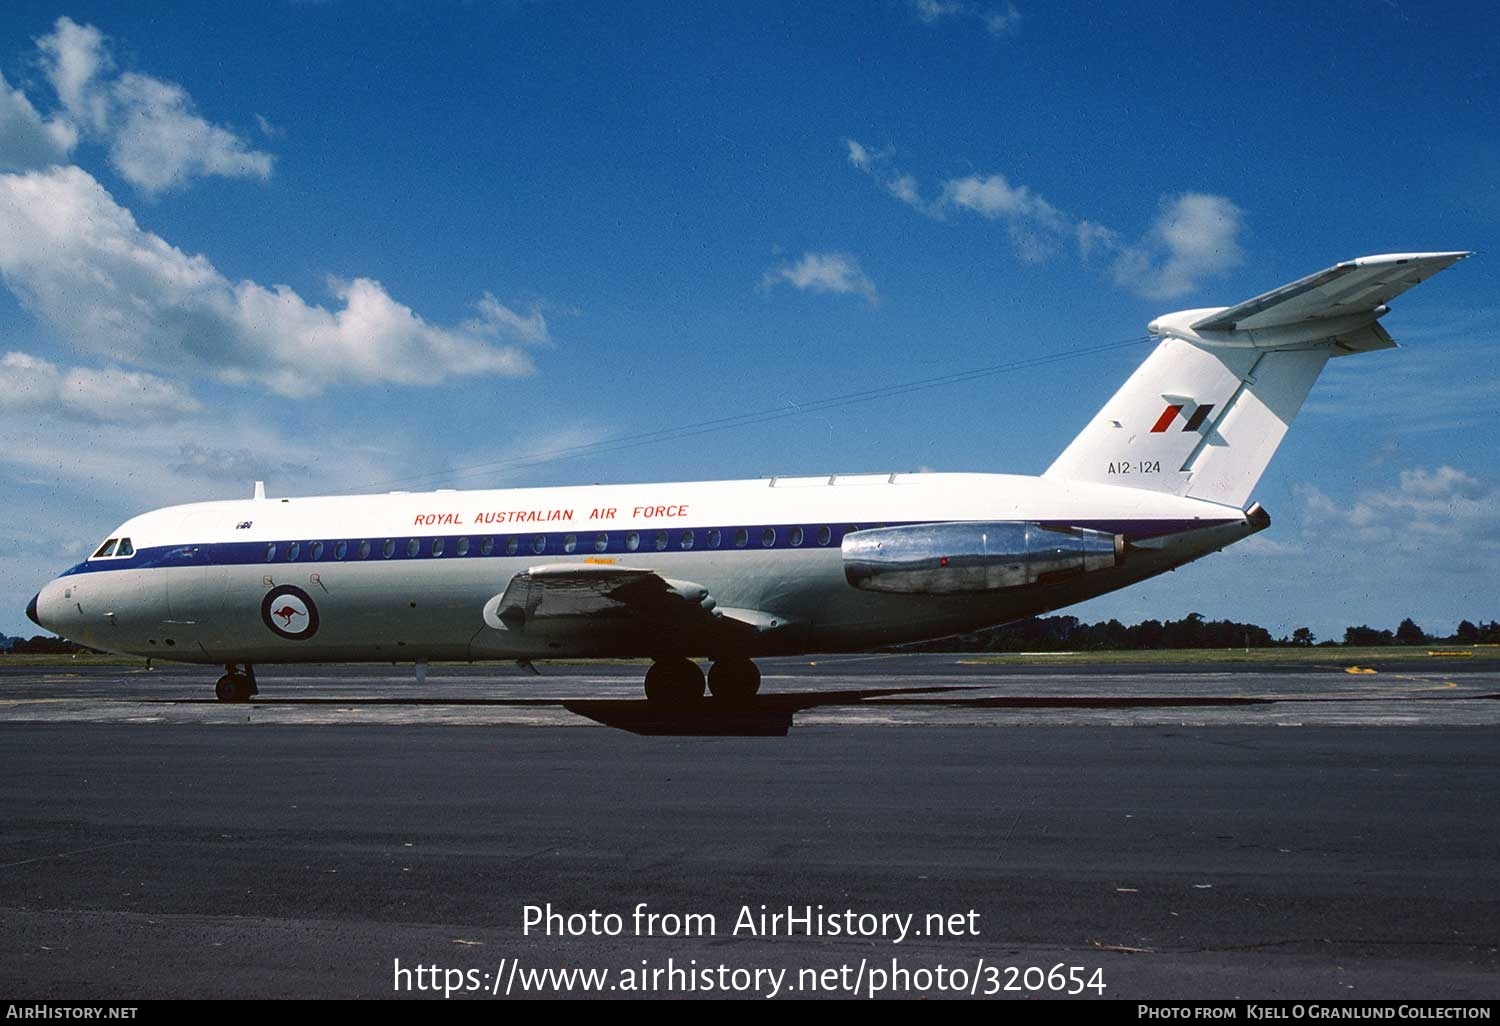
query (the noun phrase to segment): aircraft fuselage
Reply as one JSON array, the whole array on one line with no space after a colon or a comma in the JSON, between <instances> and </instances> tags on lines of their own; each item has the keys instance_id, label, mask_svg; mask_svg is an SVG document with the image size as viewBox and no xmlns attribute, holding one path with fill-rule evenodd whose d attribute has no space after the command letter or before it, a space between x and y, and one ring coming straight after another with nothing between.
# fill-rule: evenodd
<instances>
[{"instance_id":1,"label":"aircraft fuselage","mask_svg":"<svg viewBox=\"0 0 1500 1026\"><path fill-rule=\"evenodd\" d=\"M1007 475L963 474L879 474L739 481L417 493L211 502L166 508L133 518L110 537L131 539L132 555L90 558L49 583L36 598L37 621L62 635L106 651L206 663L524 659L547 657L720 656L844 650L942 637L1054 609L1131 584L1223 547L1266 525L1235 507L1136 489ZM1131 551L1110 569L974 594L884 594L855 587L846 575L843 541L856 532L892 525L1006 521L1101 532L1124 539ZM761 630L736 641L645 631L631 617L561 616L524 622L496 620L492 603L518 573L556 566L638 568L707 588L720 609L755 619Z\"/></svg>"}]
</instances>

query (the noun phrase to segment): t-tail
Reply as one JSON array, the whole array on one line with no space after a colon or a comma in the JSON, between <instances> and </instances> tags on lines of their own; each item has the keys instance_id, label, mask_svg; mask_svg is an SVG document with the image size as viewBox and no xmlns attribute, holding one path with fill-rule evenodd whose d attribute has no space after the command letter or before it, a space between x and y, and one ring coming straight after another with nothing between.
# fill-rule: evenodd
<instances>
[{"instance_id":1,"label":"t-tail","mask_svg":"<svg viewBox=\"0 0 1500 1026\"><path fill-rule=\"evenodd\" d=\"M1160 491L1243 508L1328 358L1395 347L1395 343L1378 322L1391 299L1470 254L1465 252L1372 255L1337 265L1231 307L1187 310L1161 316L1148 327L1162 342L1043 475L1048 478L1111 484Z\"/></svg>"}]
</instances>

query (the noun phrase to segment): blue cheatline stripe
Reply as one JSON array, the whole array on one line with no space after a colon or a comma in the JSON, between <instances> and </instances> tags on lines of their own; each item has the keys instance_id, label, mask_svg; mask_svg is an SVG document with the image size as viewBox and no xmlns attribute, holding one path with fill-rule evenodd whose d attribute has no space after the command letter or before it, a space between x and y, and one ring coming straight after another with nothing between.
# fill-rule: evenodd
<instances>
[{"instance_id":1,"label":"blue cheatline stripe","mask_svg":"<svg viewBox=\"0 0 1500 1026\"><path fill-rule=\"evenodd\" d=\"M939 521L921 521L856 524L798 524L598 531L582 530L517 534L406 535L221 542L139 548L132 557L86 560L59 576L159 567L371 563L440 559L537 558L652 555L658 553L711 552L725 553L796 549L811 550L838 548L846 534L875 527L898 527ZM1232 519L1196 520L1139 520L1023 521L1056 528L1075 527L1122 535L1132 541L1236 522ZM459 542L468 539L467 552L458 554ZM432 553L436 541L444 543L440 556ZM821 542L819 531L828 530L828 541ZM368 543L368 555L360 558L360 548ZM774 532L770 544L764 543L766 531ZM604 549L595 544L600 534L605 538ZM339 545L346 546L342 559L336 555ZM638 540L635 549L627 544L632 535ZM795 530L802 531L799 543L793 543ZM408 551L412 542L418 543L415 556ZM684 536L691 536L691 545L683 546ZM315 559L314 546L323 546ZM744 531L744 544L736 544ZM388 543L392 554L384 555Z\"/></svg>"}]
</instances>

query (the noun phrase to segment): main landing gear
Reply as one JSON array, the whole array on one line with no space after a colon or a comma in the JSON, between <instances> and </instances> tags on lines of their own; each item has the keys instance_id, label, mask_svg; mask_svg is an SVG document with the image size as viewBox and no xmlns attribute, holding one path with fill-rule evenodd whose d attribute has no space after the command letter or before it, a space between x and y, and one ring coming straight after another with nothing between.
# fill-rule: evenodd
<instances>
[{"instance_id":1,"label":"main landing gear","mask_svg":"<svg viewBox=\"0 0 1500 1026\"><path fill-rule=\"evenodd\" d=\"M657 659L646 673L645 690L648 700L663 706L686 706L703 700L705 677L701 669L692 660L681 657ZM752 700L759 690L761 674L754 662L746 658L727 658L714 661L707 677L707 686L716 701L727 704L744 704Z\"/></svg>"},{"instance_id":2,"label":"main landing gear","mask_svg":"<svg viewBox=\"0 0 1500 1026\"><path fill-rule=\"evenodd\" d=\"M232 664L226 664L226 674L217 681L215 689L217 699L221 702L243 703L249 701L252 696L258 693L253 667L249 664Z\"/></svg>"}]
</instances>

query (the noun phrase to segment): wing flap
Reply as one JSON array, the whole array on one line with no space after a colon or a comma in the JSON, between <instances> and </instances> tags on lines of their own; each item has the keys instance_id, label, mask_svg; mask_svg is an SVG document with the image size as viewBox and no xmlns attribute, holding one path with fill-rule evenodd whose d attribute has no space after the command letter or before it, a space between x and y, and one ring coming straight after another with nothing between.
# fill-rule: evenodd
<instances>
[{"instance_id":1,"label":"wing flap","mask_svg":"<svg viewBox=\"0 0 1500 1026\"><path fill-rule=\"evenodd\" d=\"M608 616L625 613L677 616L690 611L711 615L715 602L701 586L685 582L672 582L645 568L560 564L531 568L514 576L502 594L490 600L485 611L505 625L553 619Z\"/></svg>"},{"instance_id":2,"label":"wing flap","mask_svg":"<svg viewBox=\"0 0 1500 1026\"><path fill-rule=\"evenodd\" d=\"M532 568L515 575L502 593L491 598L482 611L485 622L491 629L559 633L591 630L605 621L632 621L647 629L678 637L689 635L725 643L739 642L789 625L785 617L753 609L720 609L707 588L696 583L670 579L646 568L560 564Z\"/></svg>"}]
</instances>

